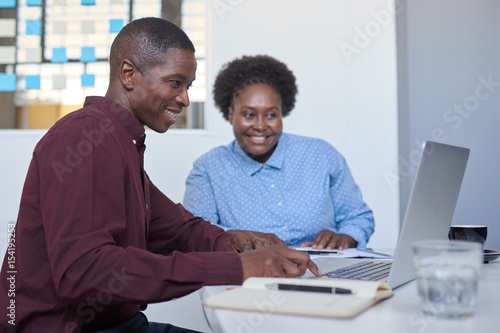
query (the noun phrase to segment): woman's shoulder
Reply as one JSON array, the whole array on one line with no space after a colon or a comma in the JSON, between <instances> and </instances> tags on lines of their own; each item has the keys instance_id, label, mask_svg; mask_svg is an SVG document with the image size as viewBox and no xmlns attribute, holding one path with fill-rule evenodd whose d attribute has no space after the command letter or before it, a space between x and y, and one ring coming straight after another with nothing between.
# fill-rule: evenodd
<instances>
[{"instance_id":1,"label":"woman's shoulder","mask_svg":"<svg viewBox=\"0 0 500 333\"><path fill-rule=\"evenodd\" d=\"M294 134L284 133L286 141L289 146L298 148L302 150L311 151L321 151L336 154L340 154L336 148L331 144L324 139Z\"/></svg>"},{"instance_id":2,"label":"woman's shoulder","mask_svg":"<svg viewBox=\"0 0 500 333\"><path fill-rule=\"evenodd\" d=\"M195 163L202 164L206 164L221 163L221 161L224 161L230 158L232 154L231 151L231 147L232 143L228 145L223 145L213 148L199 156L195 161Z\"/></svg>"}]
</instances>

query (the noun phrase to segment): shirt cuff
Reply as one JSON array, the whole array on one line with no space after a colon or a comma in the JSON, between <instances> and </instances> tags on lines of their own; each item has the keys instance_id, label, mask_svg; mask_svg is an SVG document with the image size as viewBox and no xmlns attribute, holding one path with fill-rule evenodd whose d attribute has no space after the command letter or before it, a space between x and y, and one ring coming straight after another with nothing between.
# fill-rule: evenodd
<instances>
[{"instance_id":1,"label":"shirt cuff","mask_svg":"<svg viewBox=\"0 0 500 333\"><path fill-rule=\"evenodd\" d=\"M361 248L366 248L368 241L366 234L363 230L360 230L358 225L358 227L350 228L348 227L340 229L337 232L341 234L345 234L353 238L357 243L356 247Z\"/></svg>"},{"instance_id":2,"label":"shirt cuff","mask_svg":"<svg viewBox=\"0 0 500 333\"><path fill-rule=\"evenodd\" d=\"M207 272L205 285L240 285L243 281L243 272L241 260L237 253L227 251L229 252L212 252L206 253L206 259L205 263Z\"/></svg>"}]
</instances>

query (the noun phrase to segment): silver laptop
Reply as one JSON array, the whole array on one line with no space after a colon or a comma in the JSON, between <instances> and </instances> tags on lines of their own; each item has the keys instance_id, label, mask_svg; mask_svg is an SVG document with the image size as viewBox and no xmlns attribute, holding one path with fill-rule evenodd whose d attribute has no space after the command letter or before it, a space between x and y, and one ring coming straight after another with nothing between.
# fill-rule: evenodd
<instances>
[{"instance_id":1,"label":"silver laptop","mask_svg":"<svg viewBox=\"0 0 500 333\"><path fill-rule=\"evenodd\" d=\"M397 246L392 260L365 259L334 259L330 257L323 257L314 260L323 273L323 277L385 281L394 289L414 279L411 243L418 240L429 239L447 239L447 234L450 227L465 171L469 155L470 149L435 142L427 141L423 147L422 153L403 221Z\"/></svg>"}]
</instances>

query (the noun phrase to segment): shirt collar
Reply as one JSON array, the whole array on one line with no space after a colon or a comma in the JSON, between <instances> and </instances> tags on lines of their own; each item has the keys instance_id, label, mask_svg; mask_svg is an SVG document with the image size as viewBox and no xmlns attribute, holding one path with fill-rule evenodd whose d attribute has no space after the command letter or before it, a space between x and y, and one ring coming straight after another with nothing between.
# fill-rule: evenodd
<instances>
[{"instance_id":1,"label":"shirt collar","mask_svg":"<svg viewBox=\"0 0 500 333\"><path fill-rule=\"evenodd\" d=\"M284 161L284 156L286 148L287 136L283 133L278 141L277 146L270 158L264 163L260 163L249 157L236 140L232 143L234 151L242 167L249 176L253 175L263 168L265 167L269 167L277 169L281 169L283 165Z\"/></svg>"},{"instance_id":2,"label":"shirt collar","mask_svg":"<svg viewBox=\"0 0 500 333\"><path fill-rule=\"evenodd\" d=\"M86 97L84 105L85 107L90 106L97 108L111 117L121 124L131 137L134 144L138 147L144 145L145 137L145 132L144 125L126 109L108 98L97 96Z\"/></svg>"}]
</instances>

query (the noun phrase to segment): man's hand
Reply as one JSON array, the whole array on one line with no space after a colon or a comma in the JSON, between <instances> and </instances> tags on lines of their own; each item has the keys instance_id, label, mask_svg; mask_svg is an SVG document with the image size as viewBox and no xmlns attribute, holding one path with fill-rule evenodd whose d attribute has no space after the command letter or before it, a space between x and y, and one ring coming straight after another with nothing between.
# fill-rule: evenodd
<instances>
[{"instance_id":1,"label":"man's hand","mask_svg":"<svg viewBox=\"0 0 500 333\"><path fill-rule=\"evenodd\" d=\"M269 246L275 244L286 246L284 242L274 234L270 233L265 233L253 231L241 230L228 230L232 235L229 251L244 252L250 250L257 249Z\"/></svg>"},{"instance_id":2,"label":"man's hand","mask_svg":"<svg viewBox=\"0 0 500 333\"><path fill-rule=\"evenodd\" d=\"M308 254L282 245L270 245L267 247L261 248L251 251L243 252L239 254L242 262L244 280L250 277L293 277L302 276L308 268L316 276L321 276L321 272L314 262L310 258Z\"/></svg>"},{"instance_id":3,"label":"man's hand","mask_svg":"<svg viewBox=\"0 0 500 333\"><path fill-rule=\"evenodd\" d=\"M338 250L342 250L346 248L356 247L357 243L353 238L348 235L344 234L339 234L332 231L326 230L322 230L315 237L314 241L310 242L305 242L301 244L301 247L311 247L318 250L324 249L331 250L337 248Z\"/></svg>"}]
</instances>

